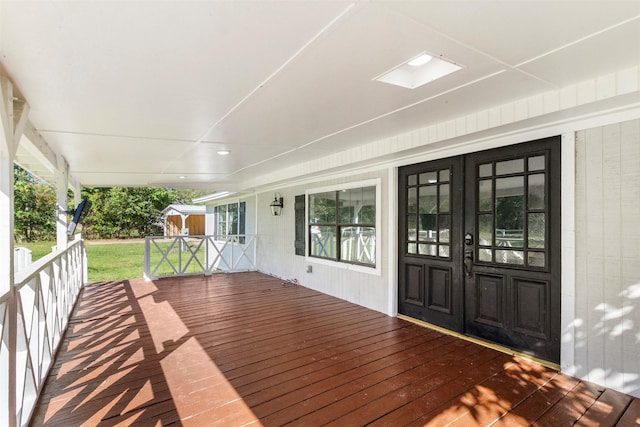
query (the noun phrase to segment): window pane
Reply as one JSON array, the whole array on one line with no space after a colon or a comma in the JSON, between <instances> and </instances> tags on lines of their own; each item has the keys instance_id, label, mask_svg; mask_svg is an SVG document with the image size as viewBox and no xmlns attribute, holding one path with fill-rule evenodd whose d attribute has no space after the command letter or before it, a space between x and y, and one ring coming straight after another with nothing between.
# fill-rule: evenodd
<instances>
[{"instance_id":1,"label":"window pane","mask_svg":"<svg viewBox=\"0 0 640 427\"><path fill-rule=\"evenodd\" d=\"M496 257L495 262L500 263L513 264L520 265L524 265L524 251L506 250L496 250Z\"/></svg>"},{"instance_id":2,"label":"window pane","mask_svg":"<svg viewBox=\"0 0 640 427\"><path fill-rule=\"evenodd\" d=\"M227 205L223 205L218 207L217 223L216 234L220 236L225 236L227 233Z\"/></svg>"},{"instance_id":3,"label":"window pane","mask_svg":"<svg viewBox=\"0 0 640 427\"><path fill-rule=\"evenodd\" d=\"M227 205L228 215L228 222L227 226L228 230L228 234L234 235L238 233L238 204L231 204Z\"/></svg>"},{"instance_id":4,"label":"window pane","mask_svg":"<svg viewBox=\"0 0 640 427\"><path fill-rule=\"evenodd\" d=\"M528 215L528 248L545 248L545 213L532 213Z\"/></svg>"},{"instance_id":5,"label":"window pane","mask_svg":"<svg viewBox=\"0 0 640 427\"><path fill-rule=\"evenodd\" d=\"M357 214L358 224L370 224L374 225L376 221L376 187L366 187L362 189L362 205L359 212Z\"/></svg>"},{"instance_id":6,"label":"window pane","mask_svg":"<svg viewBox=\"0 0 640 427\"><path fill-rule=\"evenodd\" d=\"M545 256L544 252L529 252L528 255L528 262L529 266L534 267L545 267Z\"/></svg>"},{"instance_id":7,"label":"window pane","mask_svg":"<svg viewBox=\"0 0 640 427\"><path fill-rule=\"evenodd\" d=\"M529 206L527 207L531 210L538 209L545 209L545 174L535 174L529 176L528 185L528 199Z\"/></svg>"},{"instance_id":8,"label":"window pane","mask_svg":"<svg viewBox=\"0 0 640 427\"><path fill-rule=\"evenodd\" d=\"M427 186L419 188L419 211L421 214L432 213L437 213L437 196L436 194L437 190L437 186Z\"/></svg>"},{"instance_id":9,"label":"window pane","mask_svg":"<svg viewBox=\"0 0 640 427\"><path fill-rule=\"evenodd\" d=\"M449 188L449 184L443 184L439 186L440 193L439 196L439 212L449 212L450 201Z\"/></svg>"},{"instance_id":10,"label":"window pane","mask_svg":"<svg viewBox=\"0 0 640 427\"><path fill-rule=\"evenodd\" d=\"M310 251L311 255L315 256L335 259L336 255L336 228L331 226L310 226L310 232L311 238Z\"/></svg>"},{"instance_id":11,"label":"window pane","mask_svg":"<svg viewBox=\"0 0 640 427\"><path fill-rule=\"evenodd\" d=\"M421 185L428 184L433 184L437 182L437 172L433 171L434 172L429 172L420 174L420 183Z\"/></svg>"},{"instance_id":12,"label":"window pane","mask_svg":"<svg viewBox=\"0 0 640 427\"><path fill-rule=\"evenodd\" d=\"M439 243L448 243L450 240L450 215L439 215Z\"/></svg>"},{"instance_id":13,"label":"window pane","mask_svg":"<svg viewBox=\"0 0 640 427\"><path fill-rule=\"evenodd\" d=\"M517 159L506 161L496 163L496 175L503 175L507 174L520 173L524 172L524 159L520 158L521 159Z\"/></svg>"},{"instance_id":14,"label":"window pane","mask_svg":"<svg viewBox=\"0 0 640 427\"><path fill-rule=\"evenodd\" d=\"M442 182L449 182L450 176L450 170L448 169L444 169L446 170L441 170L439 173L439 181Z\"/></svg>"},{"instance_id":15,"label":"window pane","mask_svg":"<svg viewBox=\"0 0 640 427\"><path fill-rule=\"evenodd\" d=\"M343 227L341 230L341 260L349 262L354 262L368 264L375 264L375 227Z\"/></svg>"},{"instance_id":16,"label":"window pane","mask_svg":"<svg viewBox=\"0 0 640 427\"><path fill-rule=\"evenodd\" d=\"M493 175L492 170L492 165L493 164L489 163L487 164L483 164L479 166L479 176L482 177L488 177Z\"/></svg>"},{"instance_id":17,"label":"window pane","mask_svg":"<svg viewBox=\"0 0 640 427\"><path fill-rule=\"evenodd\" d=\"M493 180L489 179L490 180L483 180L479 181L478 198L479 196L478 207L479 211L491 211L492 209L493 196L492 193L492 186Z\"/></svg>"},{"instance_id":18,"label":"window pane","mask_svg":"<svg viewBox=\"0 0 640 427\"><path fill-rule=\"evenodd\" d=\"M528 170L531 171L544 170L545 168L545 156L535 156L537 157L532 157L528 159Z\"/></svg>"},{"instance_id":19,"label":"window pane","mask_svg":"<svg viewBox=\"0 0 640 427\"><path fill-rule=\"evenodd\" d=\"M517 177L503 178L496 179L495 201L496 217L496 245L520 248L524 246L524 176L518 176Z\"/></svg>"},{"instance_id":20,"label":"window pane","mask_svg":"<svg viewBox=\"0 0 640 427\"><path fill-rule=\"evenodd\" d=\"M338 191L338 198L340 217L340 223L347 224L375 224L375 187L367 187L365 188L350 189Z\"/></svg>"},{"instance_id":21,"label":"window pane","mask_svg":"<svg viewBox=\"0 0 640 427\"><path fill-rule=\"evenodd\" d=\"M310 194L309 199L310 206L309 209L309 223L336 223L336 192L327 192L325 193Z\"/></svg>"},{"instance_id":22,"label":"window pane","mask_svg":"<svg viewBox=\"0 0 640 427\"><path fill-rule=\"evenodd\" d=\"M491 246L493 243L493 214L484 214L478 216L479 231L478 238L478 244L486 246Z\"/></svg>"}]
</instances>

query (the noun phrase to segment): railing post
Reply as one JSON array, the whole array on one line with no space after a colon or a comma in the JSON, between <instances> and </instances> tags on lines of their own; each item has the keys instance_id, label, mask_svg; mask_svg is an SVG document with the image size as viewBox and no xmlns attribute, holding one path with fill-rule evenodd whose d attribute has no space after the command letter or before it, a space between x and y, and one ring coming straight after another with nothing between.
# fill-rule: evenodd
<instances>
[{"instance_id":1,"label":"railing post","mask_svg":"<svg viewBox=\"0 0 640 427\"><path fill-rule=\"evenodd\" d=\"M16 427L17 403L17 315L18 317L16 294L14 287L12 286L7 303L8 335L8 348L9 352L8 357L8 394L7 423L8 427Z\"/></svg>"},{"instance_id":2,"label":"railing post","mask_svg":"<svg viewBox=\"0 0 640 427\"><path fill-rule=\"evenodd\" d=\"M145 239L144 261L144 271L143 276L146 281L150 281L151 279L150 268L150 241L151 237L146 236Z\"/></svg>"}]
</instances>

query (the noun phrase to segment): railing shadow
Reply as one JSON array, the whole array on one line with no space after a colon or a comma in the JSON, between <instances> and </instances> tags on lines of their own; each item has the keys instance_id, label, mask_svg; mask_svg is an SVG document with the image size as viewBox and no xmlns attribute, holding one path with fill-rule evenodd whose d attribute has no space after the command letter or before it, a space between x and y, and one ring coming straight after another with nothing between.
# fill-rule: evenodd
<instances>
[{"instance_id":1,"label":"railing shadow","mask_svg":"<svg viewBox=\"0 0 640 427\"><path fill-rule=\"evenodd\" d=\"M136 423L152 425L181 424L160 366L164 354L157 352L142 311L128 281L86 285L80 298L56 361L45 386L31 424L49 426L76 425L130 425Z\"/></svg>"}]
</instances>

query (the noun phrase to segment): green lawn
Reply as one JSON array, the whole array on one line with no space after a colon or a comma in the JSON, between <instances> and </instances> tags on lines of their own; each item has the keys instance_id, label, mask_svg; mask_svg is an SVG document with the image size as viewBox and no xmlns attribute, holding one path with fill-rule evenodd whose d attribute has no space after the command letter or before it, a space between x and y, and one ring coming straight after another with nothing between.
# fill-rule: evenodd
<instances>
[{"instance_id":1,"label":"green lawn","mask_svg":"<svg viewBox=\"0 0 640 427\"><path fill-rule=\"evenodd\" d=\"M110 281L137 278L142 278L144 270L144 243L125 243L93 244L90 242L86 242L86 249L88 261L88 278L89 282ZM36 243L16 244L16 246L26 247L32 251L32 260L34 261L51 252L51 248L56 242L34 242Z\"/></svg>"}]
</instances>

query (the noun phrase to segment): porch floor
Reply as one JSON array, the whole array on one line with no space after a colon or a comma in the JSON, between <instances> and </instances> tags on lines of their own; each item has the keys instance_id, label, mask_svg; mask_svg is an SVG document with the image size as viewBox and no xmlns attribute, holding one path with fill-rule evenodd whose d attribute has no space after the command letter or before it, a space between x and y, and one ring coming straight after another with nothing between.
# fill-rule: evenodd
<instances>
[{"instance_id":1,"label":"porch floor","mask_svg":"<svg viewBox=\"0 0 640 427\"><path fill-rule=\"evenodd\" d=\"M640 424L640 400L572 378L531 362L403 321L257 272L158 280L154 282L131 280L87 285L77 305L57 359L50 374L32 420L32 425L65 426L90 425L162 425L279 426L283 425L390 426L411 425L510 426L535 424L553 426L578 424L631 426Z\"/></svg>"}]
</instances>

